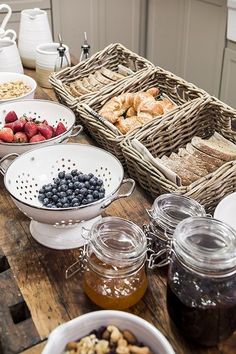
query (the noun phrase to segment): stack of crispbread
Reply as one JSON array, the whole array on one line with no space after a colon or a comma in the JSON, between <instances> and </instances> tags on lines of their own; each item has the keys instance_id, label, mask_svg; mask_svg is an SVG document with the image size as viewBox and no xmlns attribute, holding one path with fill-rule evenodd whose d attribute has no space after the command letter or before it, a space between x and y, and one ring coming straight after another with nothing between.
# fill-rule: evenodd
<instances>
[{"instance_id":1,"label":"stack of crispbread","mask_svg":"<svg viewBox=\"0 0 236 354\"><path fill-rule=\"evenodd\" d=\"M215 132L209 139L203 139L199 137L193 137L190 144L189 142L185 148L180 148L177 153L172 153L169 157L165 156L158 160L158 164L163 165L172 172L174 172L179 178L183 186L186 186L199 179L216 170L225 163L229 161L236 160L236 145L226 139L218 133Z\"/></svg>"}]
</instances>

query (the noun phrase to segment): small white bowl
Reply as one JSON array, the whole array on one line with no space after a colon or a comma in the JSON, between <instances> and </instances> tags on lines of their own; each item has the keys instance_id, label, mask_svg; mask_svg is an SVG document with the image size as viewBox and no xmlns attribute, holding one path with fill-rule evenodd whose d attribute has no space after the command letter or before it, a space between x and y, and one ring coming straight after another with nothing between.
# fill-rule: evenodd
<instances>
[{"instance_id":1,"label":"small white bowl","mask_svg":"<svg viewBox=\"0 0 236 354\"><path fill-rule=\"evenodd\" d=\"M217 206L214 213L214 218L226 223L235 229L236 232L236 220L235 216L236 202L236 192L235 192L231 194L230 194L221 200L219 204Z\"/></svg>"},{"instance_id":2,"label":"small white bowl","mask_svg":"<svg viewBox=\"0 0 236 354\"><path fill-rule=\"evenodd\" d=\"M116 326L122 330L126 329L131 331L136 336L138 340L146 345L151 349L153 353L168 354L175 354L174 350L162 333L151 324L145 320L135 315L126 312L110 310L102 310L89 313L78 317L66 323L61 325L52 331L52 332L49 336L47 344L43 350L42 354L62 354L68 342L76 340L89 334L92 330L97 329L102 326L106 326L111 324Z\"/></svg>"},{"instance_id":3,"label":"small white bowl","mask_svg":"<svg viewBox=\"0 0 236 354\"><path fill-rule=\"evenodd\" d=\"M21 96L13 98L5 99L0 100L0 105L3 103L12 102L21 100L26 99L33 99L34 97L37 86L37 84L35 80L28 76L23 74L10 72L0 72L0 84L5 83L12 81L22 81L26 84L31 87L31 90L25 94Z\"/></svg>"}]
</instances>

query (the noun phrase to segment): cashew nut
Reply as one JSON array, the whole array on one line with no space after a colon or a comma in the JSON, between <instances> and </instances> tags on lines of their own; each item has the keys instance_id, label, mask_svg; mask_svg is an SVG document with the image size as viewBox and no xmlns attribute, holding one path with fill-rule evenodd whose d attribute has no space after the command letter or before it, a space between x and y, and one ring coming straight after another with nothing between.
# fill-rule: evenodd
<instances>
[{"instance_id":1,"label":"cashew nut","mask_svg":"<svg viewBox=\"0 0 236 354\"><path fill-rule=\"evenodd\" d=\"M116 343L116 341L117 343L119 339L122 338L122 334L117 327L113 326L114 325L109 325L107 328L107 329L111 334L110 338L112 342Z\"/></svg>"},{"instance_id":2,"label":"cashew nut","mask_svg":"<svg viewBox=\"0 0 236 354\"><path fill-rule=\"evenodd\" d=\"M140 347L133 345L128 345L128 349L129 348L131 354L150 354L150 351L148 347Z\"/></svg>"}]
</instances>

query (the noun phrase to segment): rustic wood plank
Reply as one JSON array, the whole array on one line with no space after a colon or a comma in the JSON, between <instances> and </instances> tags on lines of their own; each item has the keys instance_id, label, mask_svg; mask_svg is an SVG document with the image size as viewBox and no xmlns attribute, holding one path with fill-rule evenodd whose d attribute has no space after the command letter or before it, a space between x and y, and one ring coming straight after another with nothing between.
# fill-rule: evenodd
<instances>
[{"instance_id":1,"label":"rustic wood plank","mask_svg":"<svg viewBox=\"0 0 236 354\"><path fill-rule=\"evenodd\" d=\"M36 345L37 346L34 346L20 353L21 354L41 354L42 351L46 343L45 341L41 343Z\"/></svg>"}]
</instances>

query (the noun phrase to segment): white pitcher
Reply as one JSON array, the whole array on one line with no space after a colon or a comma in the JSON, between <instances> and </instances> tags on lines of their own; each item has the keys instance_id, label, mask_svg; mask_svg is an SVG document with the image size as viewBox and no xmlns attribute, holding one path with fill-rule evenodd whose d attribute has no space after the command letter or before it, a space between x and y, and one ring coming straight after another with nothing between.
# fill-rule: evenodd
<instances>
[{"instance_id":1,"label":"white pitcher","mask_svg":"<svg viewBox=\"0 0 236 354\"><path fill-rule=\"evenodd\" d=\"M18 45L21 58L24 66L30 68L35 68L36 48L39 44L47 42L48 43L52 42L52 36L47 15L47 12L38 8L33 9L27 9L22 11L21 14L19 34Z\"/></svg>"},{"instance_id":2,"label":"white pitcher","mask_svg":"<svg viewBox=\"0 0 236 354\"><path fill-rule=\"evenodd\" d=\"M18 49L15 41L10 39L4 38L5 39L0 39L0 72L8 72L23 73L23 68L20 57Z\"/></svg>"},{"instance_id":3,"label":"white pitcher","mask_svg":"<svg viewBox=\"0 0 236 354\"><path fill-rule=\"evenodd\" d=\"M0 11L4 9L8 10L7 11L7 12L3 20L1 26L0 24L0 28L5 29L6 26L12 14L12 10L10 6L6 4L1 4L0 7Z\"/></svg>"}]
</instances>

